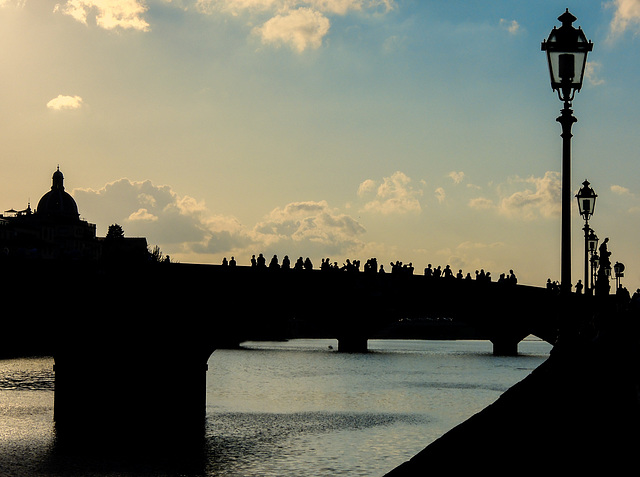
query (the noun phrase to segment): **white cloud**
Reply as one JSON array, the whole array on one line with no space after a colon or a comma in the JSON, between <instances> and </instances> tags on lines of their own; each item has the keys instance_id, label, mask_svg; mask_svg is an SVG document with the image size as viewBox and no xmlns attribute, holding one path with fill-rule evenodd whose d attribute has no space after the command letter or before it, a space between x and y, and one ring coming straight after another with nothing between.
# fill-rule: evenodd
<instances>
[{"instance_id":1,"label":"white cloud","mask_svg":"<svg viewBox=\"0 0 640 477\"><path fill-rule=\"evenodd\" d=\"M585 78L591 85L596 86L603 84L605 81L598 76L602 66L600 62L587 61L585 68Z\"/></svg>"},{"instance_id":2,"label":"white cloud","mask_svg":"<svg viewBox=\"0 0 640 477\"><path fill-rule=\"evenodd\" d=\"M288 45L299 52L311 49L316 49L321 46L331 27L330 16L344 16L352 12L380 11L387 12L393 9L395 5L394 0L198 0L196 5L198 10L204 13L213 14L221 13L235 16L250 15L250 20L246 23L257 25L251 31L260 38L263 44L277 46Z\"/></svg>"},{"instance_id":3,"label":"white cloud","mask_svg":"<svg viewBox=\"0 0 640 477\"><path fill-rule=\"evenodd\" d=\"M640 0L614 0L605 4L608 7L615 9L613 18L610 24L610 33L609 40L612 40L621 35L630 28L633 27L638 28L640 25Z\"/></svg>"},{"instance_id":4,"label":"white cloud","mask_svg":"<svg viewBox=\"0 0 640 477\"><path fill-rule=\"evenodd\" d=\"M501 214L511 217L516 217L529 220L541 217L545 218L554 217L560 214L561 206L560 202L561 184L560 173L555 171L547 171L543 177L532 177L527 178L513 177L507 183L496 186L497 201L484 196L472 199L468 202L469 207L477 209L493 209Z\"/></svg>"},{"instance_id":5,"label":"white cloud","mask_svg":"<svg viewBox=\"0 0 640 477\"><path fill-rule=\"evenodd\" d=\"M372 179L367 179L360 184L357 194L361 197L375 190L377 186L375 181L371 180Z\"/></svg>"},{"instance_id":6,"label":"white cloud","mask_svg":"<svg viewBox=\"0 0 640 477\"><path fill-rule=\"evenodd\" d=\"M8 6L11 5L16 7L21 8L25 6L27 0L0 0L0 7Z\"/></svg>"},{"instance_id":7,"label":"white cloud","mask_svg":"<svg viewBox=\"0 0 640 477\"><path fill-rule=\"evenodd\" d=\"M91 222L95 223L106 232L107 227L114 223L122 224L126 235L147 236L150 241L157 241L161 236L163 244L172 244L201 242L211 230L207 226L204 205L187 196L181 197L168 186L155 186L150 181L136 182L124 178L107 184L99 190L85 189L75 189L73 193L82 214Z\"/></svg>"},{"instance_id":8,"label":"white cloud","mask_svg":"<svg viewBox=\"0 0 640 477\"><path fill-rule=\"evenodd\" d=\"M362 11L372 9L382 9L386 11L393 9L395 4L394 0L198 0L197 5L200 10L209 13L216 11L223 11L228 12L234 15L239 15L246 12L263 12L267 11L276 12L283 12L289 10L305 7L313 10L330 14L344 15L351 11Z\"/></svg>"},{"instance_id":9,"label":"white cloud","mask_svg":"<svg viewBox=\"0 0 640 477\"><path fill-rule=\"evenodd\" d=\"M519 24L516 20L512 20L500 19L499 23L501 27L507 30L510 34L514 35L518 33L520 29L520 25Z\"/></svg>"},{"instance_id":10,"label":"white cloud","mask_svg":"<svg viewBox=\"0 0 640 477\"><path fill-rule=\"evenodd\" d=\"M460 171L458 172L454 171L453 171L448 174L448 175L453 181L456 185L457 184L461 183L464 179L464 172Z\"/></svg>"},{"instance_id":11,"label":"white cloud","mask_svg":"<svg viewBox=\"0 0 640 477\"><path fill-rule=\"evenodd\" d=\"M438 187L435 191L435 195L439 203L443 203L446 197L446 195L445 191L442 187Z\"/></svg>"},{"instance_id":12,"label":"white cloud","mask_svg":"<svg viewBox=\"0 0 640 477\"><path fill-rule=\"evenodd\" d=\"M611 185L610 190L614 193L618 195L624 196L625 195L631 195L631 193L629 189L625 187L617 185Z\"/></svg>"},{"instance_id":13,"label":"white cloud","mask_svg":"<svg viewBox=\"0 0 640 477\"><path fill-rule=\"evenodd\" d=\"M495 204L492 200L485 197L478 197L470 200L468 205L472 208L477 209L490 209L494 208Z\"/></svg>"},{"instance_id":14,"label":"white cloud","mask_svg":"<svg viewBox=\"0 0 640 477\"><path fill-rule=\"evenodd\" d=\"M83 99L79 96L58 95L57 97L51 100L47 104L47 108L54 110L71 110L78 109L82 107L84 103Z\"/></svg>"},{"instance_id":15,"label":"white cloud","mask_svg":"<svg viewBox=\"0 0 640 477\"><path fill-rule=\"evenodd\" d=\"M394 8L394 0L308 0L300 3L307 3L310 7L320 11L332 13L340 15L344 15L351 11L362 11L366 9L370 9L382 7L386 12Z\"/></svg>"},{"instance_id":16,"label":"white cloud","mask_svg":"<svg viewBox=\"0 0 640 477\"><path fill-rule=\"evenodd\" d=\"M295 202L274 210L252 228L244 226L235 217L213 214L203 202L189 196L180 196L168 186L156 186L149 181L135 182L125 178L106 184L102 189L76 189L72 191L83 217L98 226L98 235L104 235L111 224L118 223L123 227L126 236L144 236L150 244L158 244L164 253L174 257L185 257L188 261L205 262L212 256L218 254L249 256L257 250L284 253L321 256L328 254L346 253L361 249L363 245L358 237L365 232L364 227L353 218L330 207L326 201Z\"/></svg>"},{"instance_id":17,"label":"white cloud","mask_svg":"<svg viewBox=\"0 0 640 477\"><path fill-rule=\"evenodd\" d=\"M153 222L158 220L158 216L151 214L146 208L142 208L137 211L131 214L126 220L132 222L137 221L149 221Z\"/></svg>"},{"instance_id":18,"label":"white cloud","mask_svg":"<svg viewBox=\"0 0 640 477\"><path fill-rule=\"evenodd\" d=\"M54 12L60 12L71 17L84 24L88 24L89 18L94 18L97 26L107 30L122 29L131 29L141 31L149 31L149 24L144 20L143 15L148 9L145 3L141 0L69 0L55 5Z\"/></svg>"},{"instance_id":19,"label":"white cloud","mask_svg":"<svg viewBox=\"0 0 640 477\"><path fill-rule=\"evenodd\" d=\"M421 205L418 197L422 196L422 190L414 189L411 185L411 179L404 173L397 171L389 177L385 177L382 182L377 188L375 192L375 197L364 205L364 211L380 213L385 215L394 214L417 213L421 212ZM367 192L372 190L372 181L368 180L361 184L359 191L360 196L366 195L362 191L363 184L367 184Z\"/></svg>"},{"instance_id":20,"label":"white cloud","mask_svg":"<svg viewBox=\"0 0 640 477\"><path fill-rule=\"evenodd\" d=\"M326 201L308 201L291 203L282 208L276 208L254 227L253 231L255 240L272 248L277 244L279 249L290 250L304 250L307 255L311 249L321 254L352 250L361 246L358 236L365 232L364 227L353 218L334 209L330 208Z\"/></svg>"},{"instance_id":21,"label":"white cloud","mask_svg":"<svg viewBox=\"0 0 640 477\"><path fill-rule=\"evenodd\" d=\"M220 11L229 13L235 16L245 12L249 12L275 10L281 9L284 3L280 0L197 0L196 5L199 11L210 14Z\"/></svg>"},{"instance_id":22,"label":"white cloud","mask_svg":"<svg viewBox=\"0 0 640 477\"><path fill-rule=\"evenodd\" d=\"M261 38L263 44L273 44L277 46L284 44L290 44L297 52L302 52L308 48L315 49L319 48L330 27L330 21L322 13L306 8L300 8L281 15L276 15L261 26L254 29L254 33L258 34Z\"/></svg>"},{"instance_id":23,"label":"white cloud","mask_svg":"<svg viewBox=\"0 0 640 477\"><path fill-rule=\"evenodd\" d=\"M502 198L499 207L500 212L510 216L519 216L523 218L530 219L538 216L547 217L554 217L560 214L561 206L561 180L559 172L551 171L547 171L543 177L531 177L524 179L517 177L511 180L512 184L517 185L533 186L533 189L529 188L524 189Z\"/></svg>"}]
</instances>

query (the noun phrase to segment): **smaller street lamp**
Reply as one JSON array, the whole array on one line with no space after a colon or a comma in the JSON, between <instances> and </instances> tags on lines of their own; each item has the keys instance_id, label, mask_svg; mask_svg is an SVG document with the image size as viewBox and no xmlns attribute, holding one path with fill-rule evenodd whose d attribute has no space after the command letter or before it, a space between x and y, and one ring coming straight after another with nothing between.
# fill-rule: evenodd
<instances>
[{"instance_id":1,"label":"smaller street lamp","mask_svg":"<svg viewBox=\"0 0 640 477\"><path fill-rule=\"evenodd\" d=\"M616 281L616 292L620 287L620 279L624 277L624 273L625 267L622 263L618 262L616 262L613 268L614 268L615 275Z\"/></svg>"},{"instance_id":2,"label":"smaller street lamp","mask_svg":"<svg viewBox=\"0 0 640 477\"><path fill-rule=\"evenodd\" d=\"M590 187L590 183L586 179L583 183L583 186L576 195L577 200L580 214L588 223L589 218L590 219L594 212L597 195L594 190Z\"/></svg>"},{"instance_id":3,"label":"smaller street lamp","mask_svg":"<svg viewBox=\"0 0 640 477\"><path fill-rule=\"evenodd\" d=\"M589 293L593 293L595 289L596 283L596 275L598 270L599 262L599 257L597 253L592 254L592 255L590 259L591 265L591 280L592 286Z\"/></svg>"},{"instance_id":4,"label":"smaller street lamp","mask_svg":"<svg viewBox=\"0 0 640 477\"><path fill-rule=\"evenodd\" d=\"M584 218L585 222L584 231L585 242L584 263L584 279L586 290L590 290L589 281L589 252L594 253L597 246L597 238L589 226L588 222L595 210L595 206L597 195L591 187L589 182L585 180L582 187L576 195L580 215Z\"/></svg>"},{"instance_id":5,"label":"smaller street lamp","mask_svg":"<svg viewBox=\"0 0 640 477\"><path fill-rule=\"evenodd\" d=\"M588 246L589 251L592 256L596 253L598 245L599 240L597 236L591 228L590 231L589 236L587 240Z\"/></svg>"},{"instance_id":6,"label":"smaller street lamp","mask_svg":"<svg viewBox=\"0 0 640 477\"><path fill-rule=\"evenodd\" d=\"M590 229L589 235L587 241L588 251L590 255L591 275L590 274L591 282L591 288L587 282L586 289L588 294L592 295L595 284L595 273L597 269L599 258L597 252L598 244L599 240L593 229Z\"/></svg>"}]
</instances>

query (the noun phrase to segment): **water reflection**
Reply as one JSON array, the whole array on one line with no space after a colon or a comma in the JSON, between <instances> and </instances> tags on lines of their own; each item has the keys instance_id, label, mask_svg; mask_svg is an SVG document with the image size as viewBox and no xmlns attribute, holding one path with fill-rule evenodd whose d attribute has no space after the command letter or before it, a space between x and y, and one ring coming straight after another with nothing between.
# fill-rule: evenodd
<instances>
[{"instance_id":1,"label":"water reflection","mask_svg":"<svg viewBox=\"0 0 640 477\"><path fill-rule=\"evenodd\" d=\"M45 477L144 477L183 476L187 477L306 476L322 477L382 475L417 453L438 436L492 402L546 359L549 347L540 343L521 343L522 357L493 358L490 343L460 342L372 342L370 354L342 354L328 348L332 341L305 340L283 343L249 343L249 349L215 351L210 360L207 381L207 412L199 442L187 443L185 436L153 436L149 441L124 431L120 436L79 436L81 445L70 445L54 433L52 359L0 361L0 409L1 415L0 468L9 475ZM162 393L165 386L179 386L179 377L169 376L157 388Z\"/></svg>"}]
</instances>

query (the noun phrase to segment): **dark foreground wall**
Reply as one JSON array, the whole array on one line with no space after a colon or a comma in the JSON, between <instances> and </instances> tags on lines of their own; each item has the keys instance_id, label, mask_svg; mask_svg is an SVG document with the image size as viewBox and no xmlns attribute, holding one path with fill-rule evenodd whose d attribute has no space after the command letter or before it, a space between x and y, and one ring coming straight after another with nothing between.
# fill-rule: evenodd
<instances>
[{"instance_id":1,"label":"dark foreground wall","mask_svg":"<svg viewBox=\"0 0 640 477\"><path fill-rule=\"evenodd\" d=\"M486 471L490 475L562 475L577 475L579 471L591 475L622 475L621 470L637 472L640 449L640 368L636 317L625 315L616 319L624 322L624 326L612 319L611 327L601 332L593 339L579 339L557 344L548 360L524 380L504 393L496 402L453 429L431 444L409 461L389 473L384 477L407 477L433 475L463 475L459 472Z\"/></svg>"}]
</instances>

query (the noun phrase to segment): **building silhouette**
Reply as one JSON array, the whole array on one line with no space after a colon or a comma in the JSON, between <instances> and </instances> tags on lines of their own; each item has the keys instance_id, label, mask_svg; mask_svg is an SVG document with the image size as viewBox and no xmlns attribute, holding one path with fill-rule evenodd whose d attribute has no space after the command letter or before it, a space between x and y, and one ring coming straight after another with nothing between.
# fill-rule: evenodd
<instances>
[{"instance_id":1,"label":"building silhouette","mask_svg":"<svg viewBox=\"0 0 640 477\"><path fill-rule=\"evenodd\" d=\"M31 209L30 202L24 210L6 210L0 217L0 254L5 259L77 260L97 261L103 258L105 248L109 257L120 256L119 251L123 252L125 256L142 258L147 252L147 241L143 238L121 239L115 243L111 242L105 246L106 239L96 237L96 225L80 218L77 204L73 197L65 191L63 175L58 166L52 177L52 187L40 199L35 210Z\"/></svg>"}]
</instances>

